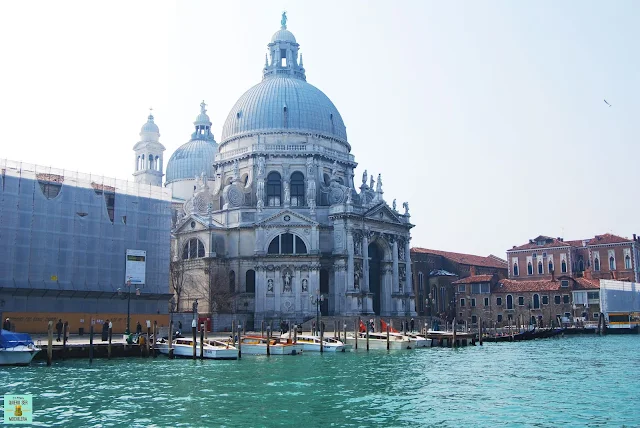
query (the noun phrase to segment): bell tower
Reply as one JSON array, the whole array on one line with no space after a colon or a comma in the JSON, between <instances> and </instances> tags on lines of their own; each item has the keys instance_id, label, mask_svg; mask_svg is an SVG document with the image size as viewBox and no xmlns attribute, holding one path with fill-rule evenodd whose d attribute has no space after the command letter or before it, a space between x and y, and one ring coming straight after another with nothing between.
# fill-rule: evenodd
<instances>
[{"instance_id":1,"label":"bell tower","mask_svg":"<svg viewBox=\"0 0 640 428\"><path fill-rule=\"evenodd\" d=\"M135 158L134 171L133 175L136 183L149 184L155 186L162 186L163 168L163 153L166 149L159 141L160 132L158 127L154 122L154 117L150 112L147 122L142 126L140 134L141 140L134 145Z\"/></svg>"}]
</instances>

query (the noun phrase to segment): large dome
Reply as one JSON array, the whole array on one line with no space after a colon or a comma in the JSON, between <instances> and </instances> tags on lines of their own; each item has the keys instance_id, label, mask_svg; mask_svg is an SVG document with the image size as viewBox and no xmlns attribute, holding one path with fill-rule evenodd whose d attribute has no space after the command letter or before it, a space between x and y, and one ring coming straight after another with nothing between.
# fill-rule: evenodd
<instances>
[{"instance_id":1,"label":"large dome","mask_svg":"<svg viewBox=\"0 0 640 428\"><path fill-rule=\"evenodd\" d=\"M312 85L301 79L287 76L275 76L264 80L251 88L239 99L231 110L224 124L222 135L222 144L227 141L240 136L256 132L293 131L317 133L346 142L347 138L345 125L337 109L328 97L321 91Z\"/></svg>"},{"instance_id":2,"label":"large dome","mask_svg":"<svg viewBox=\"0 0 640 428\"><path fill-rule=\"evenodd\" d=\"M215 141L197 140L191 140L177 149L171 156L167 165L166 174L166 184L176 181L197 178L203 173L210 178L214 178L213 164L217 150Z\"/></svg>"}]
</instances>

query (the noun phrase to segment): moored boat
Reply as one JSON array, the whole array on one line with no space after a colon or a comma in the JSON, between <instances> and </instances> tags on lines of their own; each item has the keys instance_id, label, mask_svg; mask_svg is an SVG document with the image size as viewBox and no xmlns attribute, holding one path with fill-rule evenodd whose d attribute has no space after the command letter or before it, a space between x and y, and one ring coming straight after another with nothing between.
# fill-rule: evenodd
<instances>
[{"instance_id":1,"label":"moored boat","mask_svg":"<svg viewBox=\"0 0 640 428\"><path fill-rule=\"evenodd\" d=\"M12 332L5 330L0 330L0 366L9 365L29 365L33 358L41 349L36 346L35 345L29 334Z\"/></svg>"},{"instance_id":2,"label":"moored boat","mask_svg":"<svg viewBox=\"0 0 640 428\"><path fill-rule=\"evenodd\" d=\"M369 332L369 350L387 350L387 338L386 333ZM412 349L412 347L409 339L402 336L403 335L397 336L390 334L389 337L389 349L397 350L402 349ZM358 332L358 348L362 349L366 349L366 332ZM352 334L347 336L347 344L355 346L355 336Z\"/></svg>"},{"instance_id":3,"label":"moored boat","mask_svg":"<svg viewBox=\"0 0 640 428\"><path fill-rule=\"evenodd\" d=\"M275 338L269 338L258 336L245 336L241 338L241 350L243 355L296 355L302 353L303 347L301 344L293 344L289 339L286 344L281 342Z\"/></svg>"},{"instance_id":4,"label":"moored boat","mask_svg":"<svg viewBox=\"0 0 640 428\"><path fill-rule=\"evenodd\" d=\"M237 348L224 342L212 339L206 339L203 343L203 358L207 359L226 360L233 360L238 358L238 352ZM188 338L178 338L173 340L172 346L173 350L174 357L180 357L193 358L193 340ZM156 348L163 354L169 354L169 342L156 344ZM200 341L196 340L196 358L200 358Z\"/></svg>"},{"instance_id":5,"label":"moored boat","mask_svg":"<svg viewBox=\"0 0 640 428\"><path fill-rule=\"evenodd\" d=\"M306 335L302 334L295 337L297 344L302 346L302 351L320 352L320 337L315 335ZM343 342L329 337L324 337L322 343L324 353L325 352L345 352L345 346ZM291 342L291 337L289 333L281 334L281 341Z\"/></svg>"}]
</instances>

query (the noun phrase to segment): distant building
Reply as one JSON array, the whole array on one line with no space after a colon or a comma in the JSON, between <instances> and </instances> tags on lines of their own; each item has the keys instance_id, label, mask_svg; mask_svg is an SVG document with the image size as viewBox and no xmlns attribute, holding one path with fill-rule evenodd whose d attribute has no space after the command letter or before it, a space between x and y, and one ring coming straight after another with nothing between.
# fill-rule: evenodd
<instances>
[{"instance_id":1,"label":"distant building","mask_svg":"<svg viewBox=\"0 0 640 428\"><path fill-rule=\"evenodd\" d=\"M456 316L456 287L452 284L460 279L476 275L487 275L505 279L507 275L507 262L493 255L487 256L488 257L415 247L411 249L414 284L414 292L416 296L416 310L420 316L437 316L450 321Z\"/></svg>"},{"instance_id":2,"label":"distant building","mask_svg":"<svg viewBox=\"0 0 640 428\"><path fill-rule=\"evenodd\" d=\"M87 332L92 320L102 322L107 318L113 321L116 331L123 331L126 321L128 289L125 267L126 250L146 250L146 274L143 284L131 284L131 313L137 316L136 320L157 319L159 314L167 317L169 295L168 290L169 246L171 221L169 192L160 187L0 159L0 299L0 309L20 331L46 331L48 319L69 321L72 332L84 327Z\"/></svg>"}]
</instances>

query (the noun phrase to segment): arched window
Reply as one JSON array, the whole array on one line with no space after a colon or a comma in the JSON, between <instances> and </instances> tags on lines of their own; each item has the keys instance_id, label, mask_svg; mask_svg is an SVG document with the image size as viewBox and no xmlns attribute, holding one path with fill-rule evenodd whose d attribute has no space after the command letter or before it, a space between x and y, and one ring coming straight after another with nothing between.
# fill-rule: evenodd
<instances>
[{"instance_id":1,"label":"arched window","mask_svg":"<svg viewBox=\"0 0 640 428\"><path fill-rule=\"evenodd\" d=\"M419 291L423 291L423 274L424 273L420 272L418 274L418 279Z\"/></svg>"},{"instance_id":2,"label":"arched window","mask_svg":"<svg viewBox=\"0 0 640 428\"><path fill-rule=\"evenodd\" d=\"M202 242L196 238L192 238L187 241L184 246L183 249L182 259L186 260L189 259L201 258L205 257L205 253L204 246Z\"/></svg>"},{"instance_id":3,"label":"arched window","mask_svg":"<svg viewBox=\"0 0 640 428\"><path fill-rule=\"evenodd\" d=\"M615 270L616 268L615 264L615 260L613 256L612 255L609 259L609 269L611 270Z\"/></svg>"},{"instance_id":4,"label":"arched window","mask_svg":"<svg viewBox=\"0 0 640 428\"><path fill-rule=\"evenodd\" d=\"M538 264L538 274L543 274L543 265L542 261L539 261Z\"/></svg>"},{"instance_id":5,"label":"arched window","mask_svg":"<svg viewBox=\"0 0 640 428\"><path fill-rule=\"evenodd\" d=\"M513 309L513 299L512 295L507 295L506 300L507 309Z\"/></svg>"},{"instance_id":6,"label":"arched window","mask_svg":"<svg viewBox=\"0 0 640 428\"><path fill-rule=\"evenodd\" d=\"M304 206L304 198L305 194L304 189L304 175L300 172L295 172L291 175L290 182L290 206Z\"/></svg>"},{"instance_id":7,"label":"arched window","mask_svg":"<svg viewBox=\"0 0 640 428\"><path fill-rule=\"evenodd\" d=\"M550 274L554 269L553 262L553 261L550 260L548 264L548 270Z\"/></svg>"},{"instance_id":8,"label":"arched window","mask_svg":"<svg viewBox=\"0 0 640 428\"><path fill-rule=\"evenodd\" d=\"M518 265L516 262L513 266L513 275L515 276L519 276L519 272Z\"/></svg>"},{"instance_id":9,"label":"arched window","mask_svg":"<svg viewBox=\"0 0 640 428\"><path fill-rule=\"evenodd\" d=\"M540 307L540 298L538 294L534 294L533 297L533 309L539 309Z\"/></svg>"},{"instance_id":10,"label":"arched window","mask_svg":"<svg viewBox=\"0 0 640 428\"><path fill-rule=\"evenodd\" d=\"M581 256L578 263L578 269L580 272L584 271L584 262Z\"/></svg>"},{"instance_id":11,"label":"arched window","mask_svg":"<svg viewBox=\"0 0 640 428\"><path fill-rule=\"evenodd\" d=\"M626 255L625 258L625 269L631 269L631 259L629 255Z\"/></svg>"},{"instance_id":12,"label":"arched window","mask_svg":"<svg viewBox=\"0 0 640 428\"><path fill-rule=\"evenodd\" d=\"M532 275L533 273L533 268L531 262L529 262L527 268L528 275Z\"/></svg>"},{"instance_id":13,"label":"arched window","mask_svg":"<svg viewBox=\"0 0 640 428\"><path fill-rule=\"evenodd\" d=\"M280 174L277 172L272 172L268 174L267 181L267 205L272 207L281 205L282 183Z\"/></svg>"},{"instance_id":14,"label":"arched window","mask_svg":"<svg viewBox=\"0 0 640 428\"><path fill-rule=\"evenodd\" d=\"M246 292L249 293L255 293L255 271L253 270L248 270L246 273L245 283L246 287Z\"/></svg>"},{"instance_id":15,"label":"arched window","mask_svg":"<svg viewBox=\"0 0 640 428\"><path fill-rule=\"evenodd\" d=\"M284 233L272 239L268 248L268 254L307 254L307 249L305 243L297 236L290 233Z\"/></svg>"},{"instance_id":16,"label":"arched window","mask_svg":"<svg viewBox=\"0 0 640 428\"><path fill-rule=\"evenodd\" d=\"M596 271L600 271L600 263L598 258L595 258L594 261L594 270Z\"/></svg>"},{"instance_id":17,"label":"arched window","mask_svg":"<svg viewBox=\"0 0 640 428\"><path fill-rule=\"evenodd\" d=\"M229 273L229 291L232 293L236 292L235 291L235 273L232 269Z\"/></svg>"},{"instance_id":18,"label":"arched window","mask_svg":"<svg viewBox=\"0 0 640 428\"><path fill-rule=\"evenodd\" d=\"M562 273L566 273L567 271L567 264L565 260L562 260L561 265L561 271Z\"/></svg>"}]
</instances>

